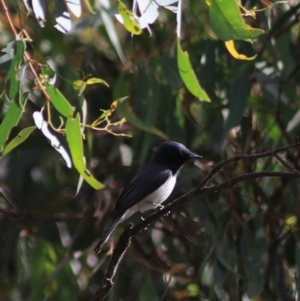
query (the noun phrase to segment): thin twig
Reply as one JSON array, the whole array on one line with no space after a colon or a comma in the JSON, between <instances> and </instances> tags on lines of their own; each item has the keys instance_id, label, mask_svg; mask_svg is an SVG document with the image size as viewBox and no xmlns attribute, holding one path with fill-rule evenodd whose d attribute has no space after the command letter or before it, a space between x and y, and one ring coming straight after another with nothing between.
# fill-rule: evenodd
<instances>
[{"instance_id":1,"label":"thin twig","mask_svg":"<svg viewBox=\"0 0 300 301\"><path fill-rule=\"evenodd\" d=\"M42 91L48 101L50 98L45 88L41 82L39 77L33 65L31 57L29 53L25 50L24 52L24 56L26 59L33 74L38 85ZM4 9L5 13L11 29L15 37L15 39L17 39L21 36L20 35L17 31L13 23L6 3L5 0L1 0L2 5Z\"/></svg>"},{"instance_id":2,"label":"thin twig","mask_svg":"<svg viewBox=\"0 0 300 301\"><path fill-rule=\"evenodd\" d=\"M138 224L132 228L128 228L122 233L114 251L107 271L101 283L99 288L94 296L93 301L102 301L114 285L113 278L120 262L131 242L132 237L144 229L148 227L149 224L165 215L170 211L181 204L189 201L198 195L230 188L238 183L246 180L267 177L289 177L300 178L300 174L298 171L284 172L266 171L249 173L238 176L216 185L206 186L205 185L211 178L225 166L230 163L243 159L255 159L274 156L277 153L299 145L299 141L298 138L296 143L292 144L272 150L255 154L243 154L223 160L215 166L207 176L193 189L189 192L173 201L162 209L149 216L146 220Z\"/></svg>"}]
</instances>

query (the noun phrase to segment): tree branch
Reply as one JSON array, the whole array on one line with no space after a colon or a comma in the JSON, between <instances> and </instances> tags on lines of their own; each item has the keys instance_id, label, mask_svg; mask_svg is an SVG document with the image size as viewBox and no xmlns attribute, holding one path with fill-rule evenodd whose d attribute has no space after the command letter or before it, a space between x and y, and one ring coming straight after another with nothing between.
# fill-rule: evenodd
<instances>
[{"instance_id":1,"label":"tree branch","mask_svg":"<svg viewBox=\"0 0 300 301\"><path fill-rule=\"evenodd\" d=\"M114 285L113 279L119 264L131 242L132 237L144 229L148 227L149 224L163 216L176 207L191 200L197 195L212 192L220 191L232 187L238 183L246 180L267 177L287 177L300 178L300 173L289 166L276 154L278 153L300 145L298 138L296 143L292 144L272 150L255 154L241 154L224 160L215 165L213 169L208 174L196 187L187 193L173 201L162 209L149 216L146 220L132 227L132 225L123 232L115 248L107 271L92 301L102 301ZM252 160L267 157L271 157L275 156L290 172L284 172L270 171L254 172L240 175L219 184L209 186L205 186L223 167L229 164L243 159Z\"/></svg>"}]
</instances>

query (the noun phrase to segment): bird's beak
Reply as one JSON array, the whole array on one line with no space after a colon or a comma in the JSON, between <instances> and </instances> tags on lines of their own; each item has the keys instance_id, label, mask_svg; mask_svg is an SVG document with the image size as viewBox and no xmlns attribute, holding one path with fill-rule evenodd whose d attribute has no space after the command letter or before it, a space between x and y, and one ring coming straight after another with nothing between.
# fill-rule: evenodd
<instances>
[{"instance_id":1,"label":"bird's beak","mask_svg":"<svg viewBox=\"0 0 300 301\"><path fill-rule=\"evenodd\" d=\"M190 156L191 159L201 159L202 157L203 156L193 153L191 153Z\"/></svg>"}]
</instances>

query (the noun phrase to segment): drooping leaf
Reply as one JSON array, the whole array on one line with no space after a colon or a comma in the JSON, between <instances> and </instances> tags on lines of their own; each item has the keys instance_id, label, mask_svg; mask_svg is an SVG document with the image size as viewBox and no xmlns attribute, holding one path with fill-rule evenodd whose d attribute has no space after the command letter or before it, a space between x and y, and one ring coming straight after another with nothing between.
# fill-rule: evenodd
<instances>
[{"instance_id":1,"label":"drooping leaf","mask_svg":"<svg viewBox=\"0 0 300 301\"><path fill-rule=\"evenodd\" d=\"M70 19L70 14L64 1L56 0L55 3L55 9L53 12L53 13L56 23L54 26L56 29L63 33L66 33L70 31L72 26L71 17Z\"/></svg>"},{"instance_id":2,"label":"drooping leaf","mask_svg":"<svg viewBox=\"0 0 300 301\"><path fill-rule=\"evenodd\" d=\"M238 53L235 47L233 39L225 42L225 45L230 54L235 58L241 60L254 60L256 57L256 55L252 56L253 57L248 57L245 55Z\"/></svg>"},{"instance_id":3,"label":"drooping leaf","mask_svg":"<svg viewBox=\"0 0 300 301\"><path fill-rule=\"evenodd\" d=\"M105 81L104 80L99 78L92 77L90 78L89 78L85 81L87 85L98 84L103 84L107 86L108 88L109 86L109 84Z\"/></svg>"},{"instance_id":4,"label":"drooping leaf","mask_svg":"<svg viewBox=\"0 0 300 301\"><path fill-rule=\"evenodd\" d=\"M71 117L67 118L66 127L66 137L70 150L72 158L73 163L75 167L79 173L85 180L85 181L95 189L100 189L104 187L104 185L95 179L86 168L83 150L82 136L81 132L79 114L77 114L75 118Z\"/></svg>"},{"instance_id":5,"label":"drooping leaf","mask_svg":"<svg viewBox=\"0 0 300 301\"><path fill-rule=\"evenodd\" d=\"M21 107L14 102L12 103L11 103L7 112L4 117L3 121L0 125L0 150L2 153L3 146L9 136L9 134L13 127L15 127L18 123L21 117L23 111Z\"/></svg>"},{"instance_id":6,"label":"drooping leaf","mask_svg":"<svg viewBox=\"0 0 300 301\"><path fill-rule=\"evenodd\" d=\"M205 91L202 88L193 70L188 54L181 49L180 43L180 39L178 37L177 42L177 60L179 72L180 76L188 90L195 96L199 98L201 100L209 102L211 101L209 97Z\"/></svg>"},{"instance_id":7,"label":"drooping leaf","mask_svg":"<svg viewBox=\"0 0 300 301\"><path fill-rule=\"evenodd\" d=\"M26 140L36 127L34 126L33 126L21 130L16 137L11 140L7 145L3 151L2 156L4 156Z\"/></svg>"},{"instance_id":8,"label":"drooping leaf","mask_svg":"<svg viewBox=\"0 0 300 301\"><path fill-rule=\"evenodd\" d=\"M43 27L45 26L46 16L46 7L45 0L35 0L37 1L32 1L32 8L34 15L36 19L42 28Z\"/></svg>"},{"instance_id":9,"label":"drooping leaf","mask_svg":"<svg viewBox=\"0 0 300 301\"><path fill-rule=\"evenodd\" d=\"M74 107L72 107L68 101L62 94L58 89L51 85L46 86L46 90L50 98L50 100L53 105L58 112L65 117L68 117L73 116L74 111Z\"/></svg>"},{"instance_id":10,"label":"drooping leaf","mask_svg":"<svg viewBox=\"0 0 300 301\"><path fill-rule=\"evenodd\" d=\"M120 23L121 22L124 25L125 29L129 31L131 33L136 35L140 35L142 32L142 30L139 24L135 15L129 10L128 10L126 6L123 2L119 1L118 2L118 10L120 15L116 15L116 17Z\"/></svg>"},{"instance_id":11,"label":"drooping leaf","mask_svg":"<svg viewBox=\"0 0 300 301\"><path fill-rule=\"evenodd\" d=\"M102 19L108 35L112 44L114 47L119 57L123 64L124 64L126 60L120 43L119 38L116 31L115 25L111 16L108 11L111 9L110 1L106 0L99 0L100 6L101 4L100 11L101 17Z\"/></svg>"},{"instance_id":12,"label":"drooping leaf","mask_svg":"<svg viewBox=\"0 0 300 301\"><path fill-rule=\"evenodd\" d=\"M211 4L209 10L209 16L212 28L215 33L220 39L225 41L232 40L244 40L251 39L255 38L264 33L264 31L257 28L253 28L245 23L242 17L239 9L238 2L234 0L211 0Z\"/></svg>"},{"instance_id":13,"label":"drooping leaf","mask_svg":"<svg viewBox=\"0 0 300 301\"><path fill-rule=\"evenodd\" d=\"M47 121L45 121L43 116L41 112L37 111L33 113L33 118L36 125L38 129L40 129L44 135L49 141L51 145L55 150L59 152L65 161L68 168L71 168L72 166L71 158L66 150L61 144L57 137L51 132L50 132Z\"/></svg>"},{"instance_id":14,"label":"drooping leaf","mask_svg":"<svg viewBox=\"0 0 300 301\"><path fill-rule=\"evenodd\" d=\"M75 16L78 18L81 16L82 12L82 5L80 0L64 0L68 8L74 15Z\"/></svg>"},{"instance_id":15,"label":"drooping leaf","mask_svg":"<svg viewBox=\"0 0 300 301\"><path fill-rule=\"evenodd\" d=\"M11 50L13 49L14 55L11 61L11 63L7 74L5 78L5 85L6 87L5 92L6 100L11 102L12 101L18 102L19 100L19 80L17 75L20 68L21 63L23 59L23 55L25 48L25 44L23 41L17 40L19 41L15 41Z\"/></svg>"},{"instance_id":16,"label":"drooping leaf","mask_svg":"<svg viewBox=\"0 0 300 301\"><path fill-rule=\"evenodd\" d=\"M79 95L81 95L85 89L87 85L99 84L103 84L109 87L109 84L105 81L99 78L92 77L85 80L77 80L73 82L73 87L74 89L79 91Z\"/></svg>"}]
</instances>

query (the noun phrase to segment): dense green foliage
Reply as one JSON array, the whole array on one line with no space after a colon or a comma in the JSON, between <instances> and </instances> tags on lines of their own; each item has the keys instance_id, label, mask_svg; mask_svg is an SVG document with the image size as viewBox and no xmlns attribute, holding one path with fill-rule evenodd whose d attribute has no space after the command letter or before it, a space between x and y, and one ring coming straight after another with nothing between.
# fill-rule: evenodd
<instances>
[{"instance_id":1,"label":"dense green foliage","mask_svg":"<svg viewBox=\"0 0 300 301\"><path fill-rule=\"evenodd\" d=\"M90 300L106 272L112 249L127 222L117 228L99 256L93 255L93 245L110 221L110 213L122 189L150 157L155 147L165 140L177 140L204 157L201 161L186 165L181 171L176 188L169 201L195 187L214 165L224 159L242 153L248 154L270 150L294 142L300 130L300 5L296 0L267 7L257 0L242 2L250 11L245 11L232 0L227 0L233 8L223 7L226 1L212 0L209 5L204 1L183 0L180 41L176 36L176 14L160 7L160 18L150 25L152 35L145 29L138 35L132 35L114 18L119 3L111 1L110 7L99 6L107 1L82 1L83 13L78 17L72 16L73 30L64 34L55 28L55 18L66 10L64 1L35 1L45 3L45 20L32 11L30 15L21 0L0 0L0 73L1 109L0 142L2 157L0 164L0 300ZM264 300L297 300L300 293L300 237L299 233L300 199L299 179L290 177L265 177L254 180L243 181L231 188L197 196L149 226L145 231L135 236L121 263L114 279L115 285L106 300ZM253 172L299 170L300 149L293 148L272 157L234 162L218 173L208 185L217 184L236 176ZM61 156L48 142L45 133L34 127L33 113L42 110L44 122L59 141L57 148L69 150L74 167L68 168ZM257 55L254 60L237 60L227 51L224 41L233 39L239 53L252 57ZM232 13L234 29L225 13ZM135 216L130 220L136 224L141 217ZM191 67L186 76L181 69ZM254 38L253 44L243 40ZM126 2L128 9L133 2ZM83 136L83 124L87 125ZM85 181L79 181L79 173ZM116 41L111 39L116 32Z\"/></svg>"}]
</instances>

